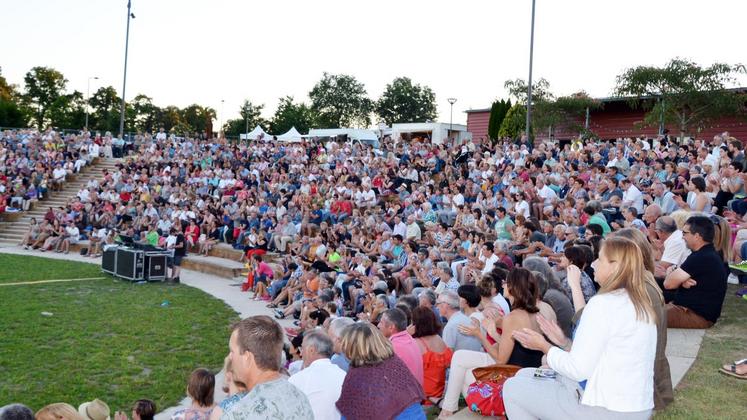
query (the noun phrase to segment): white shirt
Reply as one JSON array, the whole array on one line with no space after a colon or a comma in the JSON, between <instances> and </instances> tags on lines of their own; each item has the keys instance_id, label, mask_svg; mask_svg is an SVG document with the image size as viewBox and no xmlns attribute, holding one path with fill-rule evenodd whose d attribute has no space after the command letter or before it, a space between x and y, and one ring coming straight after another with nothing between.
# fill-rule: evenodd
<instances>
[{"instance_id":1,"label":"white shirt","mask_svg":"<svg viewBox=\"0 0 747 420\"><path fill-rule=\"evenodd\" d=\"M407 225L403 222L401 220L401 222L397 224L394 226L393 235L401 235L403 239L406 238L407 234Z\"/></svg>"},{"instance_id":2,"label":"white shirt","mask_svg":"<svg viewBox=\"0 0 747 420\"><path fill-rule=\"evenodd\" d=\"M315 419L332 420L340 419L341 415L335 405L336 401L340 398L341 390L346 374L341 368L331 363L330 359L327 358L314 361L307 367L289 378L289 382L301 390L309 399Z\"/></svg>"},{"instance_id":3,"label":"white shirt","mask_svg":"<svg viewBox=\"0 0 747 420\"><path fill-rule=\"evenodd\" d=\"M493 253L490 257L485 260L485 265L482 271L483 275L487 274L493 270L495 263L499 261L499 259L497 255Z\"/></svg>"},{"instance_id":4,"label":"white shirt","mask_svg":"<svg viewBox=\"0 0 747 420\"><path fill-rule=\"evenodd\" d=\"M525 200L523 200L515 203L514 209L516 213L516 215L521 215L525 217L527 220L530 216L530 210L528 202Z\"/></svg>"},{"instance_id":5,"label":"white shirt","mask_svg":"<svg viewBox=\"0 0 747 420\"><path fill-rule=\"evenodd\" d=\"M552 205L552 201L557 198L557 194L550 188L546 185L544 185L538 192L538 196L543 199L543 204L546 206Z\"/></svg>"},{"instance_id":6,"label":"white shirt","mask_svg":"<svg viewBox=\"0 0 747 420\"><path fill-rule=\"evenodd\" d=\"M53 178L56 180L65 180L66 175L67 173L65 169L61 168L57 168L53 170Z\"/></svg>"},{"instance_id":7,"label":"white shirt","mask_svg":"<svg viewBox=\"0 0 747 420\"><path fill-rule=\"evenodd\" d=\"M492 302L498 306L503 310L504 314L504 315L508 315L510 312L510 308L508 303L505 298L505 297L500 294L497 294L491 298Z\"/></svg>"},{"instance_id":8,"label":"white shirt","mask_svg":"<svg viewBox=\"0 0 747 420\"><path fill-rule=\"evenodd\" d=\"M623 193L623 203L635 208L639 214L643 214L644 211L643 206L643 195L639 189L635 185L631 184L629 188Z\"/></svg>"},{"instance_id":9,"label":"white shirt","mask_svg":"<svg viewBox=\"0 0 747 420\"><path fill-rule=\"evenodd\" d=\"M637 320L634 306L627 293L623 289L611 292L598 294L591 298L585 307L575 334L571 352L564 351L557 347L552 347L547 356L548 365L560 374L574 381L588 380L581 401L583 405L604 407L609 410L621 412L633 412L653 409L653 381L654 363L657 340L656 324Z\"/></svg>"},{"instance_id":10,"label":"white shirt","mask_svg":"<svg viewBox=\"0 0 747 420\"><path fill-rule=\"evenodd\" d=\"M664 247L661 261L678 266L682 264L691 252L687 247L683 237L682 231L676 230L663 243Z\"/></svg>"}]
</instances>

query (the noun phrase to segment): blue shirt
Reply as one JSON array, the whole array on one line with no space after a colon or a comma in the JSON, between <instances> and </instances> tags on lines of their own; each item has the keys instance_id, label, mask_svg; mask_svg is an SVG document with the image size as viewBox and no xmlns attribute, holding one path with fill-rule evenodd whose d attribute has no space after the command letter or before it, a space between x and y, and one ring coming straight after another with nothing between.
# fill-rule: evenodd
<instances>
[{"instance_id":1,"label":"blue shirt","mask_svg":"<svg viewBox=\"0 0 747 420\"><path fill-rule=\"evenodd\" d=\"M338 366L338 367L348 373L350 362L345 356L344 354L339 353L335 353L330 359L331 363Z\"/></svg>"}]
</instances>

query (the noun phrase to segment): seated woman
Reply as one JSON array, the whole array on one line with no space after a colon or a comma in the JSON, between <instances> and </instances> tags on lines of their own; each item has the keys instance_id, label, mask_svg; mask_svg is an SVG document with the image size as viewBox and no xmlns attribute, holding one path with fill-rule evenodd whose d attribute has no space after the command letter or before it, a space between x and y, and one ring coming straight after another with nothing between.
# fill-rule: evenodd
<instances>
[{"instance_id":1,"label":"seated woman","mask_svg":"<svg viewBox=\"0 0 747 420\"><path fill-rule=\"evenodd\" d=\"M552 346L540 332L528 329L513 332L514 338L528 348L542 351L547 354L547 363L558 375L557 379L550 380L534 378L534 369L523 369L505 383L503 393L507 416L513 419L584 418L612 418L649 419L654 405L654 364L657 344L656 315L647 287L647 276L643 254L639 246L629 238L611 237L604 242L595 269L596 280L603 286L597 294L589 300L579 321L572 346L567 350Z\"/></svg>"},{"instance_id":2,"label":"seated woman","mask_svg":"<svg viewBox=\"0 0 747 420\"><path fill-rule=\"evenodd\" d=\"M514 331L528 329L539 333L540 329L536 319L539 312L538 303L540 298L537 282L532 273L523 268L515 268L507 277L503 293L511 305L511 312L503 318L495 318L487 313L482 323L473 318L471 327L460 326L460 332L480 338L487 353L464 350L459 350L454 353L449 374L448 385L439 418L450 417L457 410L460 393L466 395L469 385L475 381L471 369L498 364L509 364L524 367L540 367L542 358L542 352L527 348L513 338ZM501 321L502 334L497 332L497 321ZM495 345L488 340L488 335L494 339Z\"/></svg>"},{"instance_id":3,"label":"seated woman","mask_svg":"<svg viewBox=\"0 0 747 420\"><path fill-rule=\"evenodd\" d=\"M255 295L255 300L270 300L270 296L267 290L267 286L272 280L274 273L271 267L263 261L261 255L254 255L253 260Z\"/></svg>"},{"instance_id":4,"label":"seated woman","mask_svg":"<svg viewBox=\"0 0 747 420\"><path fill-rule=\"evenodd\" d=\"M232 369L232 364L228 355L224 360L224 372L225 372L223 389L223 392L228 396L217 405L210 414L210 420L219 420L224 412L226 412L239 400L245 396L248 392L247 386L242 382L237 380L234 376Z\"/></svg>"},{"instance_id":5,"label":"seated woman","mask_svg":"<svg viewBox=\"0 0 747 420\"><path fill-rule=\"evenodd\" d=\"M421 350L423 361L424 382L423 387L427 399L426 405L438 405L444 394L446 379L446 370L450 365L453 353L439 335L442 326L437 319L433 310L420 305L412 311L412 323L415 329L413 336Z\"/></svg>"},{"instance_id":6,"label":"seated woman","mask_svg":"<svg viewBox=\"0 0 747 420\"><path fill-rule=\"evenodd\" d=\"M367 322L358 322L345 328L341 338L341 347L345 355L350 361L350 368L343 383L340 397L335 405L344 419L367 420L390 419L426 420L426 417L419 403L426 397L421 386L401 359L395 355L391 342L373 325Z\"/></svg>"}]
</instances>

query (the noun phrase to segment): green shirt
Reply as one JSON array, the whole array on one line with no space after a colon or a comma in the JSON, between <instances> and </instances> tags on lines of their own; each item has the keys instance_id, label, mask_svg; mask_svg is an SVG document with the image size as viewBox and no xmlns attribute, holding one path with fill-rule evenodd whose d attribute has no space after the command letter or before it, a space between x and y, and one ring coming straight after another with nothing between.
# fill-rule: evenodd
<instances>
[{"instance_id":1,"label":"green shirt","mask_svg":"<svg viewBox=\"0 0 747 420\"><path fill-rule=\"evenodd\" d=\"M507 214L503 219L498 219L495 225L496 234L498 239L507 240L511 240L512 238L511 234L507 228L514 225L514 223Z\"/></svg>"},{"instance_id":2,"label":"green shirt","mask_svg":"<svg viewBox=\"0 0 747 420\"><path fill-rule=\"evenodd\" d=\"M149 244L153 246L158 246L159 238L159 234L155 231L151 231L146 234L146 239Z\"/></svg>"},{"instance_id":3,"label":"green shirt","mask_svg":"<svg viewBox=\"0 0 747 420\"><path fill-rule=\"evenodd\" d=\"M598 213L590 217L588 222L587 225L593 224L597 224L601 226L603 230L603 236L605 236L611 232L611 229L604 216Z\"/></svg>"}]
</instances>

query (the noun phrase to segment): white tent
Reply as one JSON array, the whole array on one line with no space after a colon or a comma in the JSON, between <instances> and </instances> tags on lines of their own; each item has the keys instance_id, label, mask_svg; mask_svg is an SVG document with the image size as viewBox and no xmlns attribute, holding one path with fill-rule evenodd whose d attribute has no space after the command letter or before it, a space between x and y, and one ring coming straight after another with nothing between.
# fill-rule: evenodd
<instances>
[{"instance_id":1,"label":"white tent","mask_svg":"<svg viewBox=\"0 0 747 420\"><path fill-rule=\"evenodd\" d=\"M272 136L268 135L258 124L252 131L247 134L246 133L238 135L240 140L244 140L248 139L253 141L254 140L266 140L264 141L270 140Z\"/></svg>"},{"instance_id":2,"label":"white tent","mask_svg":"<svg viewBox=\"0 0 747 420\"><path fill-rule=\"evenodd\" d=\"M363 129L342 128L340 129L311 129L308 134L303 137L336 137L344 135L352 140L367 141L371 141L373 142L378 141L378 137L374 131Z\"/></svg>"},{"instance_id":3,"label":"white tent","mask_svg":"<svg viewBox=\"0 0 747 420\"><path fill-rule=\"evenodd\" d=\"M297 131L295 127L292 127L289 131L281 135L277 135L277 140L283 142L301 142L303 136Z\"/></svg>"}]
</instances>

